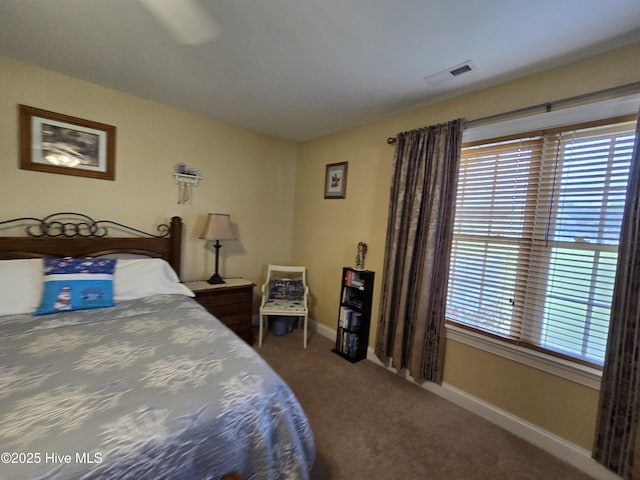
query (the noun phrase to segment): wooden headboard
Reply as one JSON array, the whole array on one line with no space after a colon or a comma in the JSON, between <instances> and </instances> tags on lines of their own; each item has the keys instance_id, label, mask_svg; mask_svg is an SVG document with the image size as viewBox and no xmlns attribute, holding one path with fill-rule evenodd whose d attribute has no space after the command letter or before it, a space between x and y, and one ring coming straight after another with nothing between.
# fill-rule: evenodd
<instances>
[{"instance_id":1,"label":"wooden headboard","mask_svg":"<svg viewBox=\"0 0 640 480\"><path fill-rule=\"evenodd\" d=\"M27 217L17 218L0 222L0 235L4 231L24 228L25 236L0 236L0 259L40 258L45 257L90 257L119 254L131 254L165 259L180 277L182 230L182 219L177 216L172 217L169 225L161 224L157 226L157 234L148 233L110 220L94 220L86 215L75 213L56 213L41 219ZM113 230L130 236L115 237L110 235Z\"/></svg>"}]
</instances>

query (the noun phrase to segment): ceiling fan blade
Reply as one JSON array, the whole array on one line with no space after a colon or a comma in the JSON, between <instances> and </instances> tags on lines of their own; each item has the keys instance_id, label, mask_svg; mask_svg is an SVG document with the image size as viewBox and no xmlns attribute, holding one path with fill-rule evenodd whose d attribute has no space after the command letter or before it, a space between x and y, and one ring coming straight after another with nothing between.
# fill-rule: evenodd
<instances>
[{"instance_id":1,"label":"ceiling fan blade","mask_svg":"<svg viewBox=\"0 0 640 480\"><path fill-rule=\"evenodd\" d=\"M178 43L186 45L200 45L212 41L220 35L221 29L202 5L196 0L138 0L145 8L167 31Z\"/></svg>"}]
</instances>

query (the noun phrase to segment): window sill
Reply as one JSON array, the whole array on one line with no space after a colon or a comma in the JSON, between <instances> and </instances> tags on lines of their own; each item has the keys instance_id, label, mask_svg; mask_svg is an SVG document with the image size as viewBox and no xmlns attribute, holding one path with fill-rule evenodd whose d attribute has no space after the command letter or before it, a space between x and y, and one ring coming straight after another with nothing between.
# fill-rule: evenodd
<instances>
[{"instance_id":1,"label":"window sill","mask_svg":"<svg viewBox=\"0 0 640 480\"><path fill-rule=\"evenodd\" d=\"M446 328L447 339L459 342L537 369L594 389L599 391L602 372L594 368L578 364L533 350L514 345L461 328L447 323Z\"/></svg>"}]
</instances>

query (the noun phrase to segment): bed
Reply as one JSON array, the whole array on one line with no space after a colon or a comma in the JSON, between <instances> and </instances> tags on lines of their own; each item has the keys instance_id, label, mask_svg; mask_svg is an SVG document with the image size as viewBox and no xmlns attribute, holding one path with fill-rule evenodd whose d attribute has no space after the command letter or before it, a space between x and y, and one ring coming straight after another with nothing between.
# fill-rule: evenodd
<instances>
[{"instance_id":1,"label":"bed","mask_svg":"<svg viewBox=\"0 0 640 480\"><path fill-rule=\"evenodd\" d=\"M152 235L111 221L96 221L84 215L61 213L41 219L23 218L0 222L0 241L0 288L6 304L0 320L0 478L25 479L220 479L232 473L247 479L307 479L314 461L315 447L308 420L292 391L253 349L189 297L190 292L179 283L182 221L176 216ZM87 264L115 264L113 275L114 307L62 310L38 315L22 311L37 298L44 299L49 283L32 288L38 275L46 280L76 277L52 276L49 257L95 258ZM93 301L100 296L94 287L83 291L83 300ZM25 235L13 235L14 228L25 228Z\"/></svg>"}]
</instances>

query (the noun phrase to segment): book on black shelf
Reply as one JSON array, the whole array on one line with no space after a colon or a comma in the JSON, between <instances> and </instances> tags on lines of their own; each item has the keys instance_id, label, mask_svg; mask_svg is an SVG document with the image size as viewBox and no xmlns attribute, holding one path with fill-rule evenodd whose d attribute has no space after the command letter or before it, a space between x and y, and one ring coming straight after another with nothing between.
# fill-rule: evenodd
<instances>
[{"instance_id":1,"label":"book on black shelf","mask_svg":"<svg viewBox=\"0 0 640 480\"><path fill-rule=\"evenodd\" d=\"M360 292L359 291L355 291L352 289L345 288L344 292L343 293L343 302L345 303L349 303L355 299L356 301L358 300L360 296Z\"/></svg>"},{"instance_id":2,"label":"book on black shelf","mask_svg":"<svg viewBox=\"0 0 640 480\"><path fill-rule=\"evenodd\" d=\"M354 313L352 320L352 324L350 328L352 330L357 331L360 327L361 313L355 312Z\"/></svg>"},{"instance_id":3,"label":"book on black shelf","mask_svg":"<svg viewBox=\"0 0 640 480\"><path fill-rule=\"evenodd\" d=\"M357 299L351 299L347 302L347 305L353 308L360 309L362 309L363 305L363 303L361 300Z\"/></svg>"},{"instance_id":4,"label":"book on black shelf","mask_svg":"<svg viewBox=\"0 0 640 480\"><path fill-rule=\"evenodd\" d=\"M345 273L345 280L344 278L345 285L350 286L352 285L353 276L354 272L351 270L346 270Z\"/></svg>"},{"instance_id":5,"label":"book on black shelf","mask_svg":"<svg viewBox=\"0 0 640 480\"><path fill-rule=\"evenodd\" d=\"M354 272L353 278L352 278L350 286L351 286L358 289L363 289L364 285L364 281L361 278L359 274Z\"/></svg>"},{"instance_id":6,"label":"book on black shelf","mask_svg":"<svg viewBox=\"0 0 640 480\"><path fill-rule=\"evenodd\" d=\"M351 334L350 337L349 342L349 346L348 355L350 358L354 358L357 356L358 344L358 335L354 334Z\"/></svg>"},{"instance_id":7,"label":"book on black shelf","mask_svg":"<svg viewBox=\"0 0 640 480\"><path fill-rule=\"evenodd\" d=\"M360 325L360 321L361 313L352 311L350 316L349 318L348 329L352 331L356 331L359 329Z\"/></svg>"},{"instance_id":8,"label":"book on black shelf","mask_svg":"<svg viewBox=\"0 0 640 480\"><path fill-rule=\"evenodd\" d=\"M349 327L350 318L352 314L352 310L348 309L349 308L342 307L341 310L341 314L340 319L341 325L344 329L348 329Z\"/></svg>"},{"instance_id":9,"label":"book on black shelf","mask_svg":"<svg viewBox=\"0 0 640 480\"><path fill-rule=\"evenodd\" d=\"M347 331L343 331L342 340L341 352L345 354L348 354L350 335Z\"/></svg>"},{"instance_id":10,"label":"book on black shelf","mask_svg":"<svg viewBox=\"0 0 640 480\"><path fill-rule=\"evenodd\" d=\"M345 271L345 275L344 284L349 287L351 287L359 289L363 289L364 285L364 281L360 277L359 273L349 269Z\"/></svg>"},{"instance_id":11,"label":"book on black shelf","mask_svg":"<svg viewBox=\"0 0 640 480\"><path fill-rule=\"evenodd\" d=\"M351 331L356 331L360 329L361 318L362 314L346 307L341 307L340 312L338 324L339 328Z\"/></svg>"},{"instance_id":12,"label":"book on black shelf","mask_svg":"<svg viewBox=\"0 0 640 480\"><path fill-rule=\"evenodd\" d=\"M340 310L340 312L338 324L339 327L343 328L345 324L346 311L345 307L341 307Z\"/></svg>"},{"instance_id":13,"label":"book on black shelf","mask_svg":"<svg viewBox=\"0 0 640 480\"><path fill-rule=\"evenodd\" d=\"M354 308L361 309L363 305L363 301L359 292L349 291L345 291L343 297L343 303L349 306Z\"/></svg>"}]
</instances>

